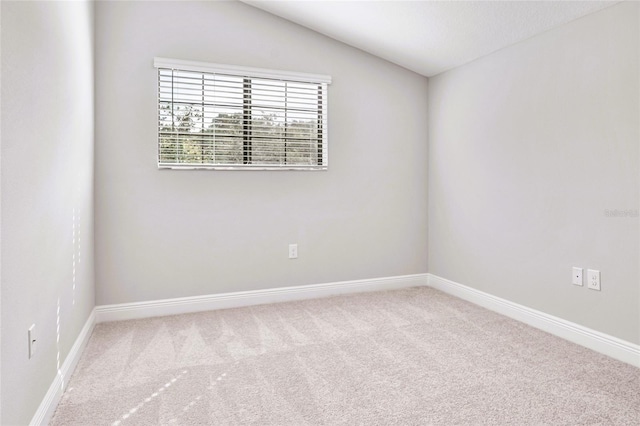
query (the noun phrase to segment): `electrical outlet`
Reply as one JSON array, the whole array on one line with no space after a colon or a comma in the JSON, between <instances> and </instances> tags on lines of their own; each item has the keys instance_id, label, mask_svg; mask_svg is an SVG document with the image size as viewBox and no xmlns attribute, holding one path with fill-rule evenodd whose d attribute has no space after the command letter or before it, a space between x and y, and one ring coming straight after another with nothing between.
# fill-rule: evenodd
<instances>
[{"instance_id":1,"label":"electrical outlet","mask_svg":"<svg viewBox=\"0 0 640 426\"><path fill-rule=\"evenodd\" d=\"M298 248L297 244L289 244L289 259L296 259L298 256Z\"/></svg>"},{"instance_id":2,"label":"electrical outlet","mask_svg":"<svg viewBox=\"0 0 640 426\"><path fill-rule=\"evenodd\" d=\"M573 267L572 282L575 285L579 286L583 286L583 268Z\"/></svg>"},{"instance_id":3,"label":"electrical outlet","mask_svg":"<svg viewBox=\"0 0 640 426\"><path fill-rule=\"evenodd\" d=\"M591 270L590 268L587 272L587 287L590 289L599 291L601 290L601 286L600 271L596 270Z\"/></svg>"},{"instance_id":4,"label":"electrical outlet","mask_svg":"<svg viewBox=\"0 0 640 426\"><path fill-rule=\"evenodd\" d=\"M28 354L30 360L33 356L34 356L36 347L35 326L35 324L31 324L33 325L28 329Z\"/></svg>"}]
</instances>

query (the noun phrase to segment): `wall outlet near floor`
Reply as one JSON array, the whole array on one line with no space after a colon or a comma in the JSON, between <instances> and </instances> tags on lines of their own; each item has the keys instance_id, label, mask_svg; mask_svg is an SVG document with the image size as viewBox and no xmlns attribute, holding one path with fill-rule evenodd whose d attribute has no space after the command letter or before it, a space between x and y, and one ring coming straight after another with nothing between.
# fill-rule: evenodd
<instances>
[{"instance_id":1,"label":"wall outlet near floor","mask_svg":"<svg viewBox=\"0 0 640 426\"><path fill-rule=\"evenodd\" d=\"M575 285L579 286L583 286L583 268L573 267L572 274L572 283Z\"/></svg>"},{"instance_id":2,"label":"wall outlet near floor","mask_svg":"<svg viewBox=\"0 0 640 426\"><path fill-rule=\"evenodd\" d=\"M591 270L590 268L587 272L587 287L590 289L599 291L601 290L601 286L600 271L596 270Z\"/></svg>"},{"instance_id":3,"label":"wall outlet near floor","mask_svg":"<svg viewBox=\"0 0 640 426\"><path fill-rule=\"evenodd\" d=\"M29 327L28 332L28 356L30 360L33 356L34 356L36 347L35 326L35 324L33 324Z\"/></svg>"},{"instance_id":4,"label":"wall outlet near floor","mask_svg":"<svg viewBox=\"0 0 640 426\"><path fill-rule=\"evenodd\" d=\"M298 256L298 245L296 244L289 244L289 259L296 259Z\"/></svg>"}]
</instances>

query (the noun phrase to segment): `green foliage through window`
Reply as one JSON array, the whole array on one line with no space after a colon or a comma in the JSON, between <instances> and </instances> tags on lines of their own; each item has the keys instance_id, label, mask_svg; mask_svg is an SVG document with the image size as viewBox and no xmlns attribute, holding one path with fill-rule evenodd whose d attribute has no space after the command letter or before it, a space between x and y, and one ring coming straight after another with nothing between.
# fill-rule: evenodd
<instances>
[{"instance_id":1,"label":"green foliage through window","mask_svg":"<svg viewBox=\"0 0 640 426\"><path fill-rule=\"evenodd\" d=\"M327 87L325 83L314 83L171 69L158 68L158 131L159 135L158 154L158 163L160 167L246 168L327 169L326 124L327 118L326 109Z\"/></svg>"}]
</instances>

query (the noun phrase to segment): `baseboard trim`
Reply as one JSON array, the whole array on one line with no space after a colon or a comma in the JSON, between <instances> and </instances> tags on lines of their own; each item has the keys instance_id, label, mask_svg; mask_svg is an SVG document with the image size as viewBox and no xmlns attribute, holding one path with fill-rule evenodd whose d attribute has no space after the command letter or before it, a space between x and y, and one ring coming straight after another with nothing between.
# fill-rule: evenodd
<instances>
[{"instance_id":1,"label":"baseboard trim","mask_svg":"<svg viewBox=\"0 0 640 426\"><path fill-rule=\"evenodd\" d=\"M640 346L577 324L486 293L432 274L428 274L428 286L468 301L562 338L640 368Z\"/></svg>"},{"instance_id":2,"label":"baseboard trim","mask_svg":"<svg viewBox=\"0 0 640 426\"><path fill-rule=\"evenodd\" d=\"M416 274L410 275L338 282L301 286L276 288L132 303L96 306L89 317L30 423L36 426L48 424L51 419L92 332L96 323L121 320L135 319L273 303L309 299L344 294L397 289L418 286L428 286L499 313L603 354L640 368L640 346L568 321L489 294L432 274Z\"/></svg>"},{"instance_id":3,"label":"baseboard trim","mask_svg":"<svg viewBox=\"0 0 640 426\"><path fill-rule=\"evenodd\" d=\"M76 340L59 371L57 373L44 398L29 424L34 426L47 425L50 421L68 383L70 376L74 371L96 323L95 308L89 316Z\"/></svg>"},{"instance_id":4,"label":"baseboard trim","mask_svg":"<svg viewBox=\"0 0 640 426\"><path fill-rule=\"evenodd\" d=\"M198 296L130 303L96 306L96 323L125 320L190 313L202 311L231 308L308 299L344 294L405 288L415 286L425 286L427 282L427 274L408 275L338 282L290 287L285 287Z\"/></svg>"}]
</instances>

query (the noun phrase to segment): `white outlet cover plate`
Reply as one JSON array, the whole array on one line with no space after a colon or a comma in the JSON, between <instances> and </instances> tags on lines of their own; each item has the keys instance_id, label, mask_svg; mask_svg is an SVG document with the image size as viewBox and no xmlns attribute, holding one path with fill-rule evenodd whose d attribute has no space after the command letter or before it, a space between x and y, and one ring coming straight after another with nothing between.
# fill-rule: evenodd
<instances>
[{"instance_id":1,"label":"white outlet cover plate","mask_svg":"<svg viewBox=\"0 0 640 426\"><path fill-rule=\"evenodd\" d=\"M583 268L573 267L572 274L572 283L575 285L579 286L583 286Z\"/></svg>"},{"instance_id":2,"label":"white outlet cover plate","mask_svg":"<svg viewBox=\"0 0 640 426\"><path fill-rule=\"evenodd\" d=\"M590 269L588 270L587 271L587 287L590 289L599 291L601 290L600 271L596 270L592 270Z\"/></svg>"},{"instance_id":3,"label":"white outlet cover plate","mask_svg":"<svg viewBox=\"0 0 640 426\"><path fill-rule=\"evenodd\" d=\"M33 357L35 354L36 345L35 328L35 324L33 324L28 330L28 351L29 359Z\"/></svg>"}]
</instances>

